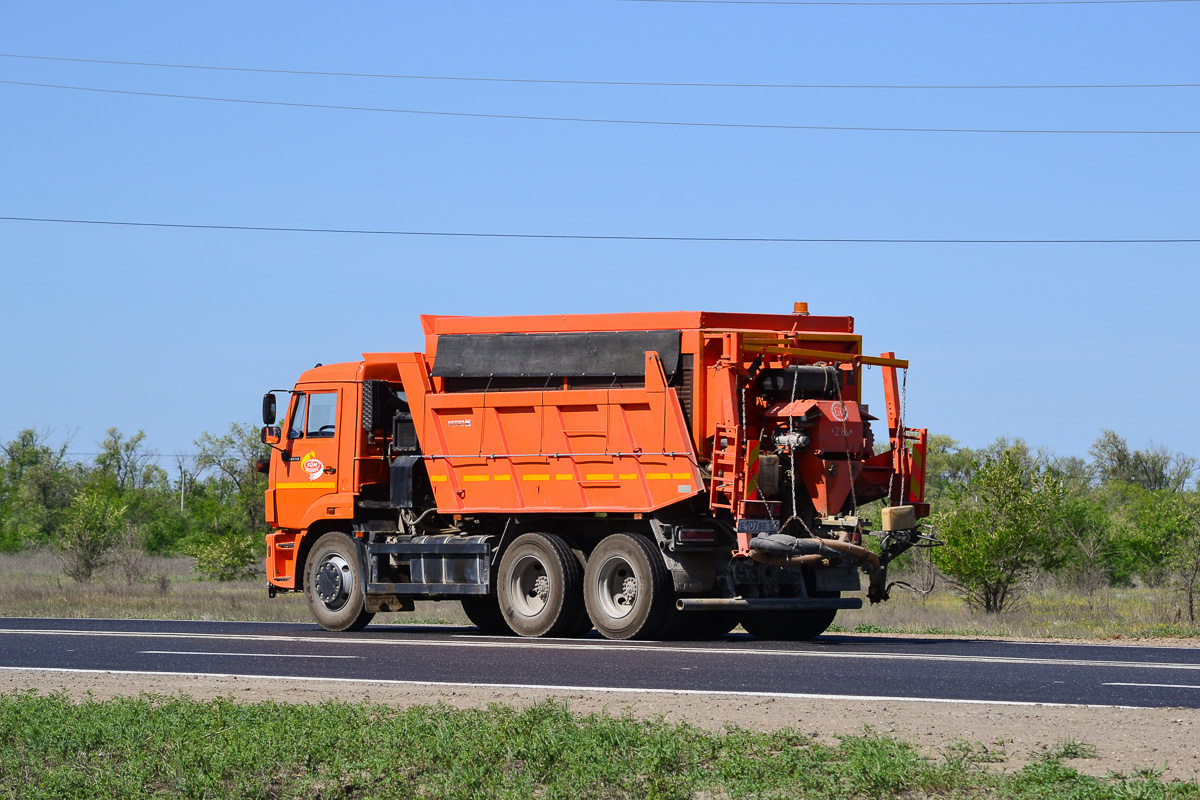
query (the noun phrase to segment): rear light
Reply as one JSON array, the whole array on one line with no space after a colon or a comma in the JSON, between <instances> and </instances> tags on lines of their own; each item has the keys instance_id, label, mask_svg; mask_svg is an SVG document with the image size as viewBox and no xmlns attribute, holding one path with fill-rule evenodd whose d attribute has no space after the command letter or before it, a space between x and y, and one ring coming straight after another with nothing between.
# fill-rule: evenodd
<instances>
[{"instance_id":1,"label":"rear light","mask_svg":"<svg viewBox=\"0 0 1200 800\"><path fill-rule=\"evenodd\" d=\"M709 529L679 529L676 534L676 542L679 544L691 544L695 545L706 544L714 544L716 541L716 531Z\"/></svg>"}]
</instances>

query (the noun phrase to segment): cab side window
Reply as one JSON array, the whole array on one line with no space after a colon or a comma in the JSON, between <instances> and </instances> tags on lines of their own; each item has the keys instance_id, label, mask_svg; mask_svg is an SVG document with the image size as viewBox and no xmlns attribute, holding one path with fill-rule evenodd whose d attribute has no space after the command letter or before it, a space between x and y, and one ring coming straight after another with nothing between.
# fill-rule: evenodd
<instances>
[{"instance_id":1,"label":"cab side window","mask_svg":"<svg viewBox=\"0 0 1200 800\"><path fill-rule=\"evenodd\" d=\"M316 393L309 395L309 406L306 433L307 437L324 438L332 438L335 434L336 406L337 395L335 391L326 393Z\"/></svg>"},{"instance_id":2,"label":"cab side window","mask_svg":"<svg viewBox=\"0 0 1200 800\"><path fill-rule=\"evenodd\" d=\"M287 438L292 439L302 438L304 434L304 425L307 395L301 394L297 394L295 404L288 431Z\"/></svg>"}]
</instances>

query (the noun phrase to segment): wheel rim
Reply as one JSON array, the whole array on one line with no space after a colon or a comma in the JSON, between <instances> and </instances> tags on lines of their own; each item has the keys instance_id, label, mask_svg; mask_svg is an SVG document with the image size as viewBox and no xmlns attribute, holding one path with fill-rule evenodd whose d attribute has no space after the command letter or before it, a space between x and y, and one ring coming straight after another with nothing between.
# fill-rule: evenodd
<instances>
[{"instance_id":1,"label":"wheel rim","mask_svg":"<svg viewBox=\"0 0 1200 800\"><path fill-rule=\"evenodd\" d=\"M632 613L637 603L639 585L636 574L631 564L622 556L612 555L605 560L597 571L596 584L596 597L603 612L610 618L616 620L623 619Z\"/></svg>"},{"instance_id":2,"label":"wheel rim","mask_svg":"<svg viewBox=\"0 0 1200 800\"><path fill-rule=\"evenodd\" d=\"M335 553L326 557L317 568L315 576L315 595L325 608L331 611L337 611L344 607L348 601L352 578L350 565L344 557Z\"/></svg>"},{"instance_id":3,"label":"wheel rim","mask_svg":"<svg viewBox=\"0 0 1200 800\"><path fill-rule=\"evenodd\" d=\"M511 570L509 580L509 594L514 610L521 615L529 617L537 616L545 610L550 592L550 580L544 562L532 555L526 555L518 559Z\"/></svg>"}]
</instances>

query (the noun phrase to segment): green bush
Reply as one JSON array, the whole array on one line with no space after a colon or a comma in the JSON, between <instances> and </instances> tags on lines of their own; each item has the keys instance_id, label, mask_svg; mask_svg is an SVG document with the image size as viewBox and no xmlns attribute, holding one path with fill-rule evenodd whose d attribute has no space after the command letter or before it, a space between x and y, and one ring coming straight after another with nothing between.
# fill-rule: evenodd
<instances>
[{"instance_id":1,"label":"green bush","mask_svg":"<svg viewBox=\"0 0 1200 800\"><path fill-rule=\"evenodd\" d=\"M1013 604L1023 583L1038 570L1054 566L1061 558L1062 542L1052 534L1058 518L1063 492L1060 481L1035 465L1024 464L1018 454L1011 449L978 466L963 489L954 492L952 506L934 517L935 530L945 544L934 552L935 563L954 583L969 605L989 613L1003 612Z\"/></svg>"},{"instance_id":2,"label":"green bush","mask_svg":"<svg viewBox=\"0 0 1200 800\"><path fill-rule=\"evenodd\" d=\"M264 568L265 544L261 535L247 532L231 532L215 536L205 542L191 545L190 554L194 559L197 571L204 580L219 581L229 581L249 578L262 573Z\"/></svg>"},{"instance_id":3,"label":"green bush","mask_svg":"<svg viewBox=\"0 0 1200 800\"><path fill-rule=\"evenodd\" d=\"M22 548L22 543L19 531L12 527L0 523L0 552L11 553L19 552Z\"/></svg>"},{"instance_id":4,"label":"green bush","mask_svg":"<svg viewBox=\"0 0 1200 800\"><path fill-rule=\"evenodd\" d=\"M82 583L89 582L96 571L108 563L109 552L116 543L124 529L126 506L117 504L113 497L93 488L87 488L78 493L67 512L65 521L55 541L55 546L63 560L65 574Z\"/></svg>"}]
</instances>

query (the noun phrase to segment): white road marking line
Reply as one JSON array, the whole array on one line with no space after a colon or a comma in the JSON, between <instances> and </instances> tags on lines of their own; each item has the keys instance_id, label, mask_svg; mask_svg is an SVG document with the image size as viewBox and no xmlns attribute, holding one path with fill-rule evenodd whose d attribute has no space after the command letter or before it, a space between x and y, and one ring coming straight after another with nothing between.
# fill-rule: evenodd
<instances>
[{"instance_id":1,"label":"white road marking line","mask_svg":"<svg viewBox=\"0 0 1200 800\"><path fill-rule=\"evenodd\" d=\"M1177 651L1191 647L1082 641L1026 641L978 635L962 636L910 633L876 635L846 631L829 635L833 636L850 636L872 638L878 641L889 641L896 637L919 638L927 642L954 642L971 641L992 644L1028 647L1071 647ZM451 624L434 622L422 623L382 622L372 628L377 631L388 629L427 631L431 628L440 628L450 630L472 629L471 625ZM293 623L253 620L245 620L235 623L239 625L272 626L309 626L309 623ZM88 617L89 622L163 622L153 619ZM80 618L38 617L13 617L8 620L77 622ZM186 620L187 624L210 625L228 624L228 620ZM481 635L470 635L474 638L485 638Z\"/></svg>"},{"instance_id":2,"label":"white road marking line","mask_svg":"<svg viewBox=\"0 0 1200 800\"><path fill-rule=\"evenodd\" d=\"M130 638L152 638L359 645L374 645L399 647L492 648L496 649L579 650L585 652L624 651L671 654L736 655L741 656L937 662L1024 665L1073 666L1111 668L1200 671L1200 663L1144 662L990 656L971 656L944 654L923 654L867 651L845 652L748 648L713 648L635 644L593 640L584 642L546 641L535 639L516 639L477 641L397 639L166 632L162 633L37 629L0 629L0 633L14 635L83 636Z\"/></svg>"},{"instance_id":3,"label":"white road marking line","mask_svg":"<svg viewBox=\"0 0 1200 800\"><path fill-rule=\"evenodd\" d=\"M0 670L80 674L140 675L179 677L204 677L346 683L355 684L378 684L427 688L478 688L489 689L646 694L816 700L927 703L1069 708L1121 709L1137 709L1143 707L1116 705L1022 701L859 695L772 692L592 686L501 683L482 683L346 678L215 673L55 668L35 668L0 666Z\"/></svg>"},{"instance_id":4,"label":"white road marking line","mask_svg":"<svg viewBox=\"0 0 1200 800\"><path fill-rule=\"evenodd\" d=\"M363 657L350 655L291 654L271 653L211 652L160 650L140 650L139 654L189 655L198 656L238 656L261 657L302 658L343 659L358 659Z\"/></svg>"},{"instance_id":5,"label":"white road marking line","mask_svg":"<svg viewBox=\"0 0 1200 800\"><path fill-rule=\"evenodd\" d=\"M1200 689L1200 685L1155 684L1151 683L1121 683L1113 682L1111 683L1101 683L1102 686L1144 687L1151 688L1195 689Z\"/></svg>"}]
</instances>

